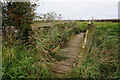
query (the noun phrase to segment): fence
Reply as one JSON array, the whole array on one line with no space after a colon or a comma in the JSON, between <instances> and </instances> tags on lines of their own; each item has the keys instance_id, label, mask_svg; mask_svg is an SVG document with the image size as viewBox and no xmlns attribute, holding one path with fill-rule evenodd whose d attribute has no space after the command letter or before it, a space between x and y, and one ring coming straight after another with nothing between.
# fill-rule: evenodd
<instances>
[{"instance_id":1,"label":"fence","mask_svg":"<svg viewBox=\"0 0 120 80\"><path fill-rule=\"evenodd\" d=\"M82 53L81 53L83 58L85 59L89 52L91 43L92 43L92 39L94 34L95 26L96 25L92 25L94 24L90 21L89 20L88 26L86 31L85 36L83 43L82 49Z\"/></svg>"},{"instance_id":2,"label":"fence","mask_svg":"<svg viewBox=\"0 0 120 80\"><path fill-rule=\"evenodd\" d=\"M85 58L89 52L91 43L92 41L94 31L95 27L95 25L93 25L92 21L89 21L88 24L88 26L86 30L85 37L83 43L82 50L82 54L83 58ZM53 51L53 52L57 52L61 47L61 45L58 45ZM73 29L74 28L70 28L70 30L69 28L67 32ZM74 36L72 33L71 38Z\"/></svg>"}]
</instances>

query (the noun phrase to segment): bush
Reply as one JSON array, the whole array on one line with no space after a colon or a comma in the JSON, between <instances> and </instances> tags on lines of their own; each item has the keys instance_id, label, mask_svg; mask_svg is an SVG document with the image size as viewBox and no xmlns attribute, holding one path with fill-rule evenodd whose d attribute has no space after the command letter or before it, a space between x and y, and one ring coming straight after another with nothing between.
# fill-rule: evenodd
<instances>
[{"instance_id":1,"label":"bush","mask_svg":"<svg viewBox=\"0 0 120 80\"><path fill-rule=\"evenodd\" d=\"M17 28L17 38L18 38L27 42L29 39L30 33L32 33L32 26L31 28L32 21L34 18L35 14L34 12L36 4L33 3L32 5L30 2L4 2L3 5L3 9L2 13L3 11L2 15L3 13L2 19L3 17L3 22L2 27L3 25L2 29L3 33L4 36L2 37L7 36L6 33L6 27L11 28L12 25L16 30ZM6 37L5 40L7 41ZM11 31L9 30L8 30L9 32Z\"/></svg>"}]
</instances>

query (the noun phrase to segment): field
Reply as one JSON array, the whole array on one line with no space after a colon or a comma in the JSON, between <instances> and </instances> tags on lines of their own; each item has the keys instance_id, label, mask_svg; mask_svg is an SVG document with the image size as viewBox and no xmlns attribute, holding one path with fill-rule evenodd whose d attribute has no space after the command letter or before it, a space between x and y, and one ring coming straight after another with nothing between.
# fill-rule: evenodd
<instances>
[{"instance_id":1,"label":"field","mask_svg":"<svg viewBox=\"0 0 120 80\"><path fill-rule=\"evenodd\" d=\"M63 50L63 49L77 34L84 33L88 25L88 22L70 21L65 22L61 22L57 21L59 22L46 23L36 22L32 24L32 28L35 34L34 33L30 39L33 38L37 41L32 40L31 42L36 44L27 45L27 46L22 44L21 41L17 40L13 42L13 45L11 45L6 41L2 38L3 43L2 48L2 75L3 79L12 78L54 78L56 77L51 74L53 74L52 70L52 66L57 62L68 59L69 58L65 56L69 53L68 52ZM118 23L108 22L94 22L92 23L96 26L91 46L90 45L90 50L87 56L85 62L84 60L78 68L77 64L78 63L77 59L74 63L74 66L73 71L62 77L78 78L119 78L120 74L119 72L118 55ZM11 37L10 33L8 37Z\"/></svg>"},{"instance_id":2,"label":"field","mask_svg":"<svg viewBox=\"0 0 120 80\"><path fill-rule=\"evenodd\" d=\"M106 22L95 22L96 27L93 39L89 53L85 62L84 61L80 67L75 67L73 71L71 76L73 77L86 78L108 78L110 79L119 78L120 75L119 70L119 66L118 68L119 64L118 57L119 59L118 52L118 44L119 46L118 39L118 23Z\"/></svg>"}]
</instances>

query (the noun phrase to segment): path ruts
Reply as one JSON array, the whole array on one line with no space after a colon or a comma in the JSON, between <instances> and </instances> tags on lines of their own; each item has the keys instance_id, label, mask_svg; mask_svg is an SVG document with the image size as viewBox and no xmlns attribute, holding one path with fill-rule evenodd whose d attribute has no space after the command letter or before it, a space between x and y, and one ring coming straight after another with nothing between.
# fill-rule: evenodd
<instances>
[{"instance_id":1,"label":"path ruts","mask_svg":"<svg viewBox=\"0 0 120 80\"><path fill-rule=\"evenodd\" d=\"M79 33L81 34L77 34L67 45L64 49L64 50L68 51L68 54L66 55L68 58L68 59L60 61L61 62L56 62L55 65L54 64L52 68L54 77L59 78L63 78L63 76L72 71L73 67L74 67L73 64L77 56L80 54L81 50L82 41L83 37L83 33Z\"/></svg>"}]
</instances>

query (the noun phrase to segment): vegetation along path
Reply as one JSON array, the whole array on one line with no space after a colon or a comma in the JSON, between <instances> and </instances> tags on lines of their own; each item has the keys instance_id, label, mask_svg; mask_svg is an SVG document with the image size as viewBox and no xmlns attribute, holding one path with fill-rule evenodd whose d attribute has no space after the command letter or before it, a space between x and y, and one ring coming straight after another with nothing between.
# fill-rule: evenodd
<instances>
[{"instance_id":1,"label":"vegetation along path","mask_svg":"<svg viewBox=\"0 0 120 80\"><path fill-rule=\"evenodd\" d=\"M85 33L79 33L81 34L77 34L67 45L64 49L64 50L69 52L68 53L66 56L69 57L65 60L60 61L55 63L55 65L53 65L52 69L53 67L53 73L55 77L59 78L63 78L63 76L72 71L73 67L74 67L73 64L74 63L76 58L77 58L78 54L80 54L81 50L82 52L81 47L83 38L83 34Z\"/></svg>"}]
</instances>

